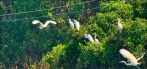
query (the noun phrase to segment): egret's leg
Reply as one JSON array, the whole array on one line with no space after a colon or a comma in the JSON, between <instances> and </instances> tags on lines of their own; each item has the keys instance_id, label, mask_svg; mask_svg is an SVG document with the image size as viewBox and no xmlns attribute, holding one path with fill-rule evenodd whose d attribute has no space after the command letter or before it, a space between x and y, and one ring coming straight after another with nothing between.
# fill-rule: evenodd
<instances>
[{"instance_id":1,"label":"egret's leg","mask_svg":"<svg viewBox=\"0 0 147 69\"><path fill-rule=\"evenodd\" d=\"M137 66L135 66L139 69L141 69Z\"/></svg>"}]
</instances>

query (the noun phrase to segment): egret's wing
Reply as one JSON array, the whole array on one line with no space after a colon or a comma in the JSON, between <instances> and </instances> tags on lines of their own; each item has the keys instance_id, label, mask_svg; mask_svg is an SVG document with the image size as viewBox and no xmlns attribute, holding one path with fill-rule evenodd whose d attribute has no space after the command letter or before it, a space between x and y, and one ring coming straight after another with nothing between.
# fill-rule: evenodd
<instances>
[{"instance_id":1,"label":"egret's wing","mask_svg":"<svg viewBox=\"0 0 147 69\"><path fill-rule=\"evenodd\" d=\"M45 21L47 22L43 25L46 26L50 23L54 24L58 24L54 21Z\"/></svg>"},{"instance_id":2,"label":"egret's wing","mask_svg":"<svg viewBox=\"0 0 147 69\"><path fill-rule=\"evenodd\" d=\"M34 20L32 23L32 24L36 24L40 22L38 20Z\"/></svg>"},{"instance_id":3,"label":"egret's wing","mask_svg":"<svg viewBox=\"0 0 147 69\"><path fill-rule=\"evenodd\" d=\"M80 26L79 22L77 22L77 28L79 31Z\"/></svg>"},{"instance_id":4,"label":"egret's wing","mask_svg":"<svg viewBox=\"0 0 147 69\"><path fill-rule=\"evenodd\" d=\"M93 42L94 41L91 35L89 34L88 33L88 38L90 42Z\"/></svg>"},{"instance_id":5,"label":"egret's wing","mask_svg":"<svg viewBox=\"0 0 147 69\"><path fill-rule=\"evenodd\" d=\"M54 21L50 21L50 23L54 24L58 24Z\"/></svg>"},{"instance_id":6,"label":"egret's wing","mask_svg":"<svg viewBox=\"0 0 147 69\"><path fill-rule=\"evenodd\" d=\"M77 23L80 23L76 20L74 20L74 24L77 25Z\"/></svg>"},{"instance_id":7,"label":"egret's wing","mask_svg":"<svg viewBox=\"0 0 147 69\"><path fill-rule=\"evenodd\" d=\"M95 39L95 43L98 44L99 44L99 40L97 39Z\"/></svg>"},{"instance_id":8,"label":"egret's wing","mask_svg":"<svg viewBox=\"0 0 147 69\"><path fill-rule=\"evenodd\" d=\"M121 33L122 28L122 24L120 23L118 23L118 28Z\"/></svg>"},{"instance_id":9,"label":"egret's wing","mask_svg":"<svg viewBox=\"0 0 147 69\"><path fill-rule=\"evenodd\" d=\"M144 54L145 56L145 51L142 56L139 58L138 57L137 61L141 59L142 57L143 59Z\"/></svg>"},{"instance_id":10,"label":"egret's wing","mask_svg":"<svg viewBox=\"0 0 147 69\"><path fill-rule=\"evenodd\" d=\"M119 22L118 26L121 30L122 28L122 24L120 23Z\"/></svg>"},{"instance_id":11,"label":"egret's wing","mask_svg":"<svg viewBox=\"0 0 147 69\"><path fill-rule=\"evenodd\" d=\"M80 26L79 22L76 20L74 20L74 24L76 25L77 30L79 30Z\"/></svg>"},{"instance_id":12,"label":"egret's wing","mask_svg":"<svg viewBox=\"0 0 147 69\"><path fill-rule=\"evenodd\" d=\"M120 49L119 51L123 57L128 59L128 61L129 59L131 63L132 62L136 61L136 58L128 51L124 49Z\"/></svg>"},{"instance_id":13,"label":"egret's wing","mask_svg":"<svg viewBox=\"0 0 147 69\"><path fill-rule=\"evenodd\" d=\"M49 21L45 21L47 22L43 25L46 26L51 22Z\"/></svg>"},{"instance_id":14,"label":"egret's wing","mask_svg":"<svg viewBox=\"0 0 147 69\"><path fill-rule=\"evenodd\" d=\"M95 43L98 44L99 44L99 41L96 37L95 35Z\"/></svg>"}]
</instances>

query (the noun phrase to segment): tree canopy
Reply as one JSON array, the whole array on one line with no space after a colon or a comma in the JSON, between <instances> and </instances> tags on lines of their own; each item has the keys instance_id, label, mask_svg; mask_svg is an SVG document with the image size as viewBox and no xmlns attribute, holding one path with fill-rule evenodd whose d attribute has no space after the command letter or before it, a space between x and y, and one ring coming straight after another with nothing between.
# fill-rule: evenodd
<instances>
[{"instance_id":1,"label":"tree canopy","mask_svg":"<svg viewBox=\"0 0 147 69\"><path fill-rule=\"evenodd\" d=\"M103 0L98 1L92 0L27 0L29 1L21 0L2 0L0 3L0 62L0 69L17 69L15 68L22 69L119 69L117 68L124 69L134 69L134 66L127 66L124 64L117 63L122 60L130 62L122 56L118 51L122 48L126 49L129 51L137 58L141 56L144 52L147 53L147 15L146 17L147 11L147 0L135 0L137 1L129 0L119 0L121 1L111 0L107 1ZM52 20L58 23L55 25L49 24L49 26L43 29L39 29L39 24L33 25L32 22L34 20L38 20L44 24L47 20ZM80 29L78 32L75 28L71 28L68 19L76 19L80 24ZM88 39L84 37L84 34L91 34L92 37L96 36L100 43L98 46L94 43L90 43ZM147 54L138 62L141 62L140 69L147 69ZM123 27L121 34L118 29L117 20L119 18Z\"/></svg>"}]
</instances>

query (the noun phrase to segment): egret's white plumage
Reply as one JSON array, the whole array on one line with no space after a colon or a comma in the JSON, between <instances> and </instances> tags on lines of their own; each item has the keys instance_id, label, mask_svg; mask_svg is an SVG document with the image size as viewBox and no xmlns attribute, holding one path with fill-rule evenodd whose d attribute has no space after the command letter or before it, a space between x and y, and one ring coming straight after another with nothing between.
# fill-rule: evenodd
<instances>
[{"instance_id":1,"label":"egret's white plumage","mask_svg":"<svg viewBox=\"0 0 147 69\"><path fill-rule=\"evenodd\" d=\"M33 24L37 24L40 23L40 27L39 28L41 29L47 27L49 23L56 24L58 24L54 21L50 21L52 20L45 21L47 22L44 24L41 22L37 20L35 20L31 23Z\"/></svg>"},{"instance_id":2,"label":"egret's white plumage","mask_svg":"<svg viewBox=\"0 0 147 69\"><path fill-rule=\"evenodd\" d=\"M99 41L96 37L95 35L95 41L96 45L99 45Z\"/></svg>"},{"instance_id":3,"label":"egret's white plumage","mask_svg":"<svg viewBox=\"0 0 147 69\"><path fill-rule=\"evenodd\" d=\"M120 19L116 19L118 20L118 28L120 32L120 34L123 28L121 22L121 20Z\"/></svg>"},{"instance_id":4,"label":"egret's white plumage","mask_svg":"<svg viewBox=\"0 0 147 69\"><path fill-rule=\"evenodd\" d=\"M140 68L136 66L139 65L141 63L138 63L138 59L139 61L142 57L143 59L143 57L145 53L139 58L137 59L128 51L124 49L120 49L119 51L121 55L125 58L127 58L130 62L131 63L127 63L124 61L120 61L120 63L125 63L126 65L130 65L135 66L138 68Z\"/></svg>"},{"instance_id":5,"label":"egret's white plumage","mask_svg":"<svg viewBox=\"0 0 147 69\"><path fill-rule=\"evenodd\" d=\"M72 20L71 19L67 19L69 20L70 27L73 28L74 28L74 24Z\"/></svg>"},{"instance_id":6,"label":"egret's white plumage","mask_svg":"<svg viewBox=\"0 0 147 69\"><path fill-rule=\"evenodd\" d=\"M56 24L58 24L54 21L53 21L48 20L47 22L46 20L46 23L44 25L46 28L49 23Z\"/></svg>"},{"instance_id":7,"label":"egret's white plumage","mask_svg":"<svg viewBox=\"0 0 147 69\"><path fill-rule=\"evenodd\" d=\"M76 20L74 20L74 24L75 24L77 30L79 31L80 27L80 23Z\"/></svg>"},{"instance_id":8,"label":"egret's white plumage","mask_svg":"<svg viewBox=\"0 0 147 69\"><path fill-rule=\"evenodd\" d=\"M91 35L89 34L84 34L85 38L89 38L88 39L92 44L94 41Z\"/></svg>"},{"instance_id":9,"label":"egret's white plumage","mask_svg":"<svg viewBox=\"0 0 147 69\"><path fill-rule=\"evenodd\" d=\"M34 24L36 24L40 22L41 21L35 20L31 23Z\"/></svg>"}]
</instances>

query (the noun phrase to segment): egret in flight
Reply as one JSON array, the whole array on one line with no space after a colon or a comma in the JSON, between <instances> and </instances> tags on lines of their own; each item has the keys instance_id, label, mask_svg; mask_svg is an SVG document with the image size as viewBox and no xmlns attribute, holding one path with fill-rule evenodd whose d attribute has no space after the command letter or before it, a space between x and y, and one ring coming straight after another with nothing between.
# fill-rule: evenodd
<instances>
[{"instance_id":1,"label":"egret in flight","mask_svg":"<svg viewBox=\"0 0 147 69\"><path fill-rule=\"evenodd\" d=\"M130 65L135 66L139 69L140 68L136 65L140 65L141 64L137 62L142 58L143 58L143 57L145 53L140 57L137 59L128 51L124 49L120 49L119 51L121 55L125 58L126 58L131 62L129 63L124 62L126 61L121 61L118 63L125 63L126 65Z\"/></svg>"},{"instance_id":2,"label":"egret in flight","mask_svg":"<svg viewBox=\"0 0 147 69\"><path fill-rule=\"evenodd\" d=\"M92 44L94 41L91 35L89 34L84 34L85 38L89 38L88 39Z\"/></svg>"},{"instance_id":3,"label":"egret in flight","mask_svg":"<svg viewBox=\"0 0 147 69\"><path fill-rule=\"evenodd\" d=\"M74 24L75 24L77 30L79 31L80 27L80 23L76 20L74 20Z\"/></svg>"},{"instance_id":4,"label":"egret in flight","mask_svg":"<svg viewBox=\"0 0 147 69\"><path fill-rule=\"evenodd\" d=\"M116 19L118 20L118 29L120 32L120 34L123 28L121 22L121 20L120 19Z\"/></svg>"},{"instance_id":5,"label":"egret in flight","mask_svg":"<svg viewBox=\"0 0 147 69\"><path fill-rule=\"evenodd\" d=\"M74 28L74 24L72 20L71 19L67 19L69 20L70 27L73 28Z\"/></svg>"},{"instance_id":6,"label":"egret in flight","mask_svg":"<svg viewBox=\"0 0 147 69\"><path fill-rule=\"evenodd\" d=\"M40 26L39 28L42 29L49 26L46 26L50 23L54 24L58 24L54 21L50 21L52 20L45 21L47 22L44 24L41 22L37 20L35 20L31 23L34 24L38 24L39 22Z\"/></svg>"},{"instance_id":7,"label":"egret in flight","mask_svg":"<svg viewBox=\"0 0 147 69\"><path fill-rule=\"evenodd\" d=\"M96 37L95 35L95 41L96 45L99 45L99 41Z\"/></svg>"}]
</instances>

